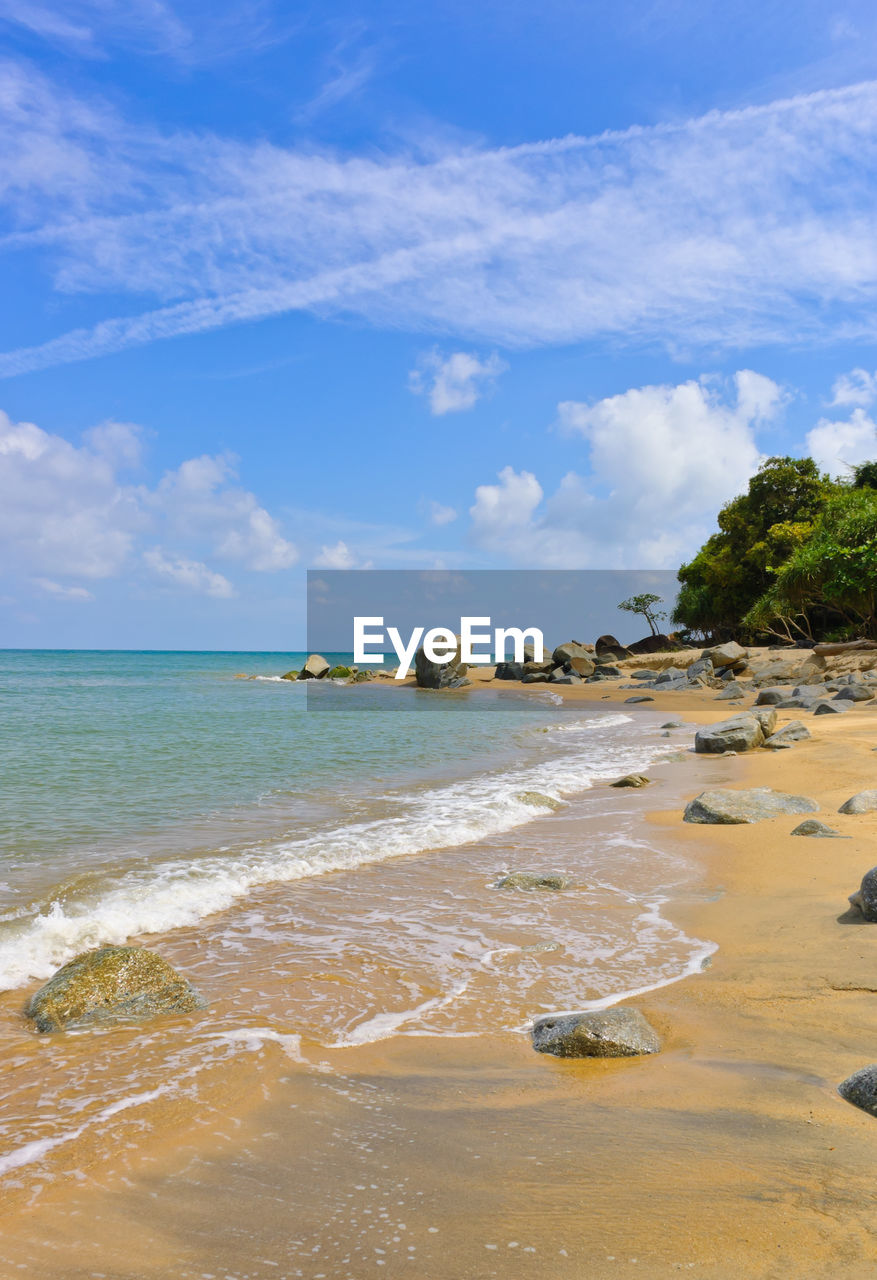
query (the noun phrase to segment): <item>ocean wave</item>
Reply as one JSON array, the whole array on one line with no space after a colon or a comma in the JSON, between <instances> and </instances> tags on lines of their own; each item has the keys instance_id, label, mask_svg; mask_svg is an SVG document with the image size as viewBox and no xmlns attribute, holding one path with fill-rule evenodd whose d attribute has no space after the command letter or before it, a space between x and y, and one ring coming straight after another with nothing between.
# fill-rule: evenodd
<instances>
[{"instance_id":1,"label":"ocean wave","mask_svg":"<svg viewBox=\"0 0 877 1280\"><path fill-rule=\"evenodd\" d=\"M640 734L633 740L616 732L630 717L612 715L552 728L541 738L546 745L539 758L527 764L482 772L463 781L416 790L391 791L377 798L385 812L374 820L325 827L300 837L246 845L195 858L163 860L104 878L91 876L82 888L48 900L36 913L0 924L0 988L9 989L48 975L73 956L89 948L189 926L230 907L259 886L323 875L402 856L455 847L514 829L546 814L546 800L559 802L625 770L641 769L672 748L643 738Z\"/></svg>"}]
</instances>

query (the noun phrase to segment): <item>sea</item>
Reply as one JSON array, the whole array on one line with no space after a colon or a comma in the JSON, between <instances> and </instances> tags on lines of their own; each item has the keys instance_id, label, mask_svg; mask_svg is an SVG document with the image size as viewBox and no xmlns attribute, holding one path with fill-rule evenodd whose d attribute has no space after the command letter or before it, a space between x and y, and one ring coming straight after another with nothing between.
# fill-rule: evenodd
<instances>
[{"instance_id":1,"label":"sea","mask_svg":"<svg viewBox=\"0 0 877 1280\"><path fill-rule=\"evenodd\" d=\"M593 701L565 702L549 687L489 686L443 694L379 680L352 685L282 680L307 656L301 653L39 651L0 651L0 1040L5 1086L0 1104L0 1186L31 1201L57 1182L102 1162L127 1160L153 1133L228 1114L268 1084L258 1065L267 1045L287 1063L331 1074L355 1048L404 1037L522 1036L539 1013L601 1007L697 971L713 949L674 923L667 904L696 889L698 868L643 820L643 795L606 785L624 773L641 770L670 788L677 754L690 744L690 725L667 730L654 710ZM60 965L89 948L125 941L157 949L194 983L205 999L205 1010L181 1018L39 1036L21 1013L24 1002ZM556 892L498 888L502 876L516 870L563 876L568 887Z\"/></svg>"}]
</instances>

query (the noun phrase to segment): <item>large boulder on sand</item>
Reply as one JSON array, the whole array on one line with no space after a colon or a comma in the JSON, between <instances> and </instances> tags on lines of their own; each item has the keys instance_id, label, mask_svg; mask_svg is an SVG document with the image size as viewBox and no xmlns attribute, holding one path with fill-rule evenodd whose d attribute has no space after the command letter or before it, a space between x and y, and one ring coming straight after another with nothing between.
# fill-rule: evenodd
<instances>
[{"instance_id":1,"label":"large boulder on sand","mask_svg":"<svg viewBox=\"0 0 877 1280\"><path fill-rule=\"evenodd\" d=\"M657 1034L642 1014L634 1008L614 1007L606 1010L566 1015L549 1015L536 1020L531 1031L534 1050L560 1057L588 1057L613 1058L658 1053L662 1045Z\"/></svg>"},{"instance_id":2,"label":"large boulder on sand","mask_svg":"<svg viewBox=\"0 0 877 1280\"><path fill-rule=\"evenodd\" d=\"M591 675L595 668L594 661L581 642L569 641L556 647L552 655L553 663L557 666L566 667L575 659L577 664L573 669L581 676Z\"/></svg>"},{"instance_id":3,"label":"large boulder on sand","mask_svg":"<svg viewBox=\"0 0 877 1280\"><path fill-rule=\"evenodd\" d=\"M860 910L865 919L872 922L877 922L877 866L868 871L863 878L859 890L849 896L849 902Z\"/></svg>"},{"instance_id":4,"label":"large boulder on sand","mask_svg":"<svg viewBox=\"0 0 877 1280\"><path fill-rule=\"evenodd\" d=\"M877 810L877 790L865 790L853 796L841 805L838 812L843 814L860 815Z\"/></svg>"},{"instance_id":5,"label":"large boulder on sand","mask_svg":"<svg viewBox=\"0 0 877 1280\"><path fill-rule=\"evenodd\" d=\"M442 663L436 662L427 657L423 649L418 649L415 656L415 675L417 685L422 688L435 689L454 689L470 683L467 676L468 666L461 662L461 638L456 636L456 649L449 659Z\"/></svg>"},{"instance_id":6,"label":"large boulder on sand","mask_svg":"<svg viewBox=\"0 0 877 1280\"><path fill-rule=\"evenodd\" d=\"M122 1019L143 1019L167 1013L184 1013L203 1008L205 1003L196 990L159 955L144 948L129 946L108 946L79 955L61 968L26 1004L24 1014L33 1020L39 1032L51 1032L75 1025Z\"/></svg>"},{"instance_id":7,"label":"large boulder on sand","mask_svg":"<svg viewBox=\"0 0 877 1280\"><path fill-rule=\"evenodd\" d=\"M318 679L322 679L326 677L330 670L330 664L320 654L311 654L308 658L298 675L298 680Z\"/></svg>"},{"instance_id":8,"label":"large boulder on sand","mask_svg":"<svg viewBox=\"0 0 877 1280\"><path fill-rule=\"evenodd\" d=\"M751 824L783 814L809 813L817 811L820 805L807 797L784 794L764 787L746 790L716 789L704 792L689 802L684 811L684 822L721 825L740 824Z\"/></svg>"},{"instance_id":9,"label":"large boulder on sand","mask_svg":"<svg viewBox=\"0 0 877 1280\"><path fill-rule=\"evenodd\" d=\"M524 673L524 669L523 664L513 661L507 661L497 664L495 671L495 679L500 680L522 680Z\"/></svg>"},{"instance_id":10,"label":"large boulder on sand","mask_svg":"<svg viewBox=\"0 0 877 1280\"><path fill-rule=\"evenodd\" d=\"M783 749L792 746L795 742L805 740L811 737L810 731L805 727L801 721L792 721L766 738L762 746L767 749Z\"/></svg>"},{"instance_id":11,"label":"large boulder on sand","mask_svg":"<svg viewBox=\"0 0 877 1280\"><path fill-rule=\"evenodd\" d=\"M702 657L709 660L714 668L730 667L735 668L742 668L749 656L748 651L735 642L731 641L724 644L712 647L703 651Z\"/></svg>"},{"instance_id":12,"label":"large boulder on sand","mask_svg":"<svg viewBox=\"0 0 877 1280\"><path fill-rule=\"evenodd\" d=\"M837 1090L838 1094L853 1105L877 1117L877 1064L871 1064L855 1072L841 1083Z\"/></svg>"},{"instance_id":13,"label":"large boulder on sand","mask_svg":"<svg viewBox=\"0 0 877 1280\"><path fill-rule=\"evenodd\" d=\"M597 656L619 660L632 656L630 650L623 646L611 633L599 636L595 643L595 652Z\"/></svg>"},{"instance_id":14,"label":"large boulder on sand","mask_svg":"<svg viewBox=\"0 0 877 1280\"><path fill-rule=\"evenodd\" d=\"M699 753L712 754L720 754L730 750L741 752L751 750L761 745L764 740L765 733L760 719L751 713L745 713L727 720L700 728L695 734L695 751Z\"/></svg>"}]
</instances>

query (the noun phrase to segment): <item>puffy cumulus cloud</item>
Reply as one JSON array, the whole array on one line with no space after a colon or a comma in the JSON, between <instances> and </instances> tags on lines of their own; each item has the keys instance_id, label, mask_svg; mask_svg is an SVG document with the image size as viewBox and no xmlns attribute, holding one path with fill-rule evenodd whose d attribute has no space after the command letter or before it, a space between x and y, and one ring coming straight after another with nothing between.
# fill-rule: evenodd
<instances>
[{"instance_id":1,"label":"puffy cumulus cloud","mask_svg":"<svg viewBox=\"0 0 877 1280\"><path fill-rule=\"evenodd\" d=\"M202 594L217 598L229 598L235 595L235 591L231 583L221 574L212 570L204 563L188 559L182 556L168 556L161 548L157 547L143 553L143 561L149 570L158 577L174 585L196 594Z\"/></svg>"},{"instance_id":2,"label":"puffy cumulus cloud","mask_svg":"<svg viewBox=\"0 0 877 1280\"><path fill-rule=\"evenodd\" d=\"M119 483L119 454L134 457L140 445L134 427L111 423L92 432L84 445L79 447L28 422L14 423L0 410L0 542L8 564L16 563L28 570L98 579L118 575L128 558L136 532L143 526L143 515L134 490Z\"/></svg>"},{"instance_id":3,"label":"puffy cumulus cloud","mask_svg":"<svg viewBox=\"0 0 877 1280\"><path fill-rule=\"evenodd\" d=\"M323 545L314 559L314 566L321 568L341 570L354 568L356 564L356 558L348 546L343 540L339 540L335 545Z\"/></svg>"},{"instance_id":4,"label":"puffy cumulus cloud","mask_svg":"<svg viewBox=\"0 0 877 1280\"><path fill-rule=\"evenodd\" d=\"M256 573L288 569L299 557L295 546L285 538L277 520L237 481L233 458L204 456L187 460L164 475L155 487L135 483L130 472L140 464L142 441L140 430L130 424L107 422L86 432L79 446L30 422L16 423L0 411L0 558L7 571L32 575L42 591L57 598L84 599L91 594L81 587L57 582L59 578L107 579L146 567L152 575L219 598L232 589L227 579L204 564L205 555ZM156 548L141 556L145 543L159 540L178 548L171 557Z\"/></svg>"},{"instance_id":5,"label":"puffy cumulus cloud","mask_svg":"<svg viewBox=\"0 0 877 1280\"><path fill-rule=\"evenodd\" d=\"M824 418L807 434L806 443L807 451L822 468L834 476L847 474L854 465L877 458L877 424L870 418L862 407L856 407L847 421L831 421Z\"/></svg>"},{"instance_id":6,"label":"puffy cumulus cloud","mask_svg":"<svg viewBox=\"0 0 877 1280\"><path fill-rule=\"evenodd\" d=\"M490 388L495 380L508 366L495 353L483 360L473 353L456 352L444 357L436 350L421 355L418 368L409 374L409 388L416 394L423 394L428 397L431 413L436 416L471 409Z\"/></svg>"},{"instance_id":7,"label":"puffy cumulus cloud","mask_svg":"<svg viewBox=\"0 0 877 1280\"><path fill-rule=\"evenodd\" d=\"M561 567L674 567L697 547L713 526L717 509L743 489L762 459L755 437L758 428L777 418L785 397L775 382L751 371L739 371L732 381L733 393L714 380L633 389L590 405L565 401L558 407L561 431L586 443L589 467L586 476L571 469L548 498L535 474L506 467L499 475L499 483L479 486L471 511L471 537L478 547L517 563Z\"/></svg>"},{"instance_id":8,"label":"puffy cumulus cloud","mask_svg":"<svg viewBox=\"0 0 877 1280\"><path fill-rule=\"evenodd\" d=\"M869 407L877 397L877 375L860 368L856 368L848 373L840 375L833 384L831 406L845 407L850 406Z\"/></svg>"}]
</instances>

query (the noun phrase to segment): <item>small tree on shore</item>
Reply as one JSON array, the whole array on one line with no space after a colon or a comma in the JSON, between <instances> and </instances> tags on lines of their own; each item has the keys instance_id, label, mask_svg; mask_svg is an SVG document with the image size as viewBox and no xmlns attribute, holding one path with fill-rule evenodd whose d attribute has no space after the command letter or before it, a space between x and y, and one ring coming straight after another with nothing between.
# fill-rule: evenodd
<instances>
[{"instance_id":1,"label":"small tree on shore","mask_svg":"<svg viewBox=\"0 0 877 1280\"><path fill-rule=\"evenodd\" d=\"M666 618L666 612L656 610L656 606L663 603L663 598L653 593L642 593L629 598L618 605L619 610L641 615L648 621L652 636L659 634L657 621Z\"/></svg>"}]
</instances>

